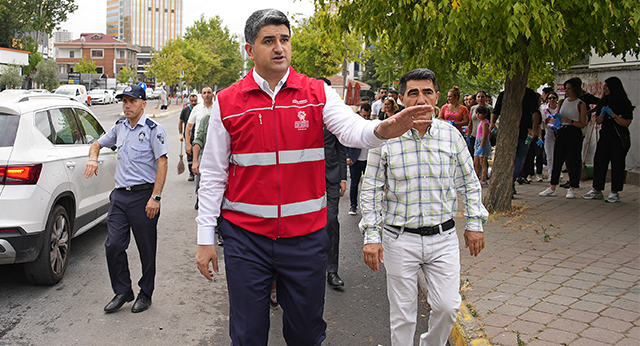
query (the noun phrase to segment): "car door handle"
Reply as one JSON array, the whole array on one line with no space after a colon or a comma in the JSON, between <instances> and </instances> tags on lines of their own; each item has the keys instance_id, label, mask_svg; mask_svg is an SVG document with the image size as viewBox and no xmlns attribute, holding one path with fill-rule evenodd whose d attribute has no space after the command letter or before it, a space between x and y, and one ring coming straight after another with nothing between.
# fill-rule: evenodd
<instances>
[{"instance_id":1,"label":"car door handle","mask_svg":"<svg viewBox=\"0 0 640 346\"><path fill-rule=\"evenodd\" d=\"M66 164L65 165L70 169L71 169L75 168L76 164L76 162L74 161L68 161L64 163Z\"/></svg>"}]
</instances>

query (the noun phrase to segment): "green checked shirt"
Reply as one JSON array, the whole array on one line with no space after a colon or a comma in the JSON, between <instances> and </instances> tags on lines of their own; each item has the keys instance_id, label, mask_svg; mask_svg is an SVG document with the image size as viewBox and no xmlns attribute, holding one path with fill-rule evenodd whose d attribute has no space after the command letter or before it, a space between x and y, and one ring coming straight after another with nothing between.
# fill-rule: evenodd
<instances>
[{"instance_id":1,"label":"green checked shirt","mask_svg":"<svg viewBox=\"0 0 640 346\"><path fill-rule=\"evenodd\" d=\"M482 224L487 221L488 213L481 201L481 187L474 170L472 160L463 137L457 129L444 121L434 120L426 134L421 138L414 128L400 137L389 140L379 148L370 149L361 192L361 208L363 216L359 225L364 237L364 244L381 242L381 232L383 224L413 228L438 225L454 217L457 212L457 193L459 192L466 207L465 214L467 221L466 230L483 232Z\"/></svg>"}]
</instances>

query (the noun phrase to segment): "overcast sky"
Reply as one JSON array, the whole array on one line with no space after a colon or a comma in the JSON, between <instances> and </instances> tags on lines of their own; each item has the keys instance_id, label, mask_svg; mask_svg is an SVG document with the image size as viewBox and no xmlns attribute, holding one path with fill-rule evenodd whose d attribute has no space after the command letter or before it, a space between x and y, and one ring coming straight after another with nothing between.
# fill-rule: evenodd
<instances>
[{"instance_id":1,"label":"overcast sky","mask_svg":"<svg viewBox=\"0 0 640 346\"><path fill-rule=\"evenodd\" d=\"M232 33L242 35L247 18L256 10L267 8L275 8L287 14L291 21L291 15L300 13L307 17L313 14L314 8L312 0L228 0L224 1L216 0L183 0L183 34L186 27L190 26L203 14L207 18L219 15L225 25ZM60 25L61 29L65 29L73 33L73 39L79 38L81 33L106 33L106 6L107 0L74 0L78 7L76 11L68 16L68 20Z\"/></svg>"}]
</instances>

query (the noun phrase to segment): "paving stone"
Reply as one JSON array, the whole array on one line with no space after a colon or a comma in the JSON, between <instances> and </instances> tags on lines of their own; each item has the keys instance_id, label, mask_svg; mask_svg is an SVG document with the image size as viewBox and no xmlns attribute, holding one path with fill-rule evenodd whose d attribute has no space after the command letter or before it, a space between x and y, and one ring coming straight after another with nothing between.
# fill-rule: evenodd
<instances>
[{"instance_id":1,"label":"paving stone","mask_svg":"<svg viewBox=\"0 0 640 346\"><path fill-rule=\"evenodd\" d=\"M597 262L593 263L593 265L609 269L617 270L618 268L622 267L622 265L614 263L599 261Z\"/></svg>"},{"instance_id":2,"label":"paving stone","mask_svg":"<svg viewBox=\"0 0 640 346\"><path fill-rule=\"evenodd\" d=\"M605 309L607 306L603 304L599 303L584 301L578 301L570 306L571 308L588 311L592 312L597 313Z\"/></svg>"},{"instance_id":3,"label":"paving stone","mask_svg":"<svg viewBox=\"0 0 640 346\"><path fill-rule=\"evenodd\" d=\"M590 323L592 327L598 327L620 333L624 333L629 330L633 327L632 323L608 317L601 317Z\"/></svg>"},{"instance_id":4,"label":"paving stone","mask_svg":"<svg viewBox=\"0 0 640 346\"><path fill-rule=\"evenodd\" d=\"M515 276L517 277L511 277L510 279L506 280L506 283L521 286L528 286L533 283L537 280L530 278L519 277Z\"/></svg>"},{"instance_id":5,"label":"paving stone","mask_svg":"<svg viewBox=\"0 0 640 346\"><path fill-rule=\"evenodd\" d=\"M537 299L522 297L514 297L505 302L506 304L527 307L532 307L540 302L540 301L541 300Z\"/></svg>"},{"instance_id":6,"label":"paving stone","mask_svg":"<svg viewBox=\"0 0 640 346\"><path fill-rule=\"evenodd\" d=\"M578 271L573 269L559 268L554 268L547 273L550 275L569 276L569 277L576 274Z\"/></svg>"},{"instance_id":7,"label":"paving stone","mask_svg":"<svg viewBox=\"0 0 640 346\"><path fill-rule=\"evenodd\" d=\"M554 342L558 344L564 343L568 344L579 336L576 334L567 332L552 328L548 328L538 335L538 338L542 340Z\"/></svg>"},{"instance_id":8,"label":"paving stone","mask_svg":"<svg viewBox=\"0 0 640 346\"><path fill-rule=\"evenodd\" d=\"M639 339L625 338L616 344L614 345L617 346L637 346L639 342Z\"/></svg>"},{"instance_id":9,"label":"paving stone","mask_svg":"<svg viewBox=\"0 0 640 346\"><path fill-rule=\"evenodd\" d=\"M559 318L547 325L550 327L568 332L578 334L583 331L590 327L587 323L579 322L568 319Z\"/></svg>"},{"instance_id":10,"label":"paving stone","mask_svg":"<svg viewBox=\"0 0 640 346\"><path fill-rule=\"evenodd\" d=\"M568 287L562 287L552 292L555 294L560 295L577 298L584 296L584 295L588 293L584 290Z\"/></svg>"},{"instance_id":11,"label":"paving stone","mask_svg":"<svg viewBox=\"0 0 640 346\"><path fill-rule=\"evenodd\" d=\"M566 318L577 321L582 322L589 323L593 321L597 318L599 317L599 315L595 313L589 312L582 310L573 309L569 309L561 314L560 317L562 318Z\"/></svg>"},{"instance_id":12,"label":"paving stone","mask_svg":"<svg viewBox=\"0 0 640 346\"><path fill-rule=\"evenodd\" d=\"M542 258L538 260L537 259L536 264L538 264L554 266L562 262L561 260L557 259L546 258Z\"/></svg>"},{"instance_id":13,"label":"paving stone","mask_svg":"<svg viewBox=\"0 0 640 346\"><path fill-rule=\"evenodd\" d=\"M511 293L516 293L521 291L525 288L524 286L511 284L510 284L505 283L501 284L496 287L497 291Z\"/></svg>"},{"instance_id":14,"label":"paving stone","mask_svg":"<svg viewBox=\"0 0 640 346\"><path fill-rule=\"evenodd\" d=\"M504 331L491 339L491 344L494 345L510 345L508 346L518 345L516 333L509 331Z\"/></svg>"},{"instance_id":15,"label":"paving stone","mask_svg":"<svg viewBox=\"0 0 640 346\"><path fill-rule=\"evenodd\" d=\"M549 282L554 283L561 284L571 279L569 278L571 277L551 275L546 275L540 278L539 277L539 281Z\"/></svg>"},{"instance_id":16,"label":"paving stone","mask_svg":"<svg viewBox=\"0 0 640 346\"><path fill-rule=\"evenodd\" d=\"M587 266L590 263L581 262L577 262L573 260L569 261L564 261L556 265L559 267L570 269L575 269L579 270Z\"/></svg>"},{"instance_id":17,"label":"paving stone","mask_svg":"<svg viewBox=\"0 0 640 346\"><path fill-rule=\"evenodd\" d=\"M531 310L517 317L519 318L519 319L542 324L547 324L554 320L558 318L557 314L553 314L537 311L535 311Z\"/></svg>"},{"instance_id":18,"label":"paving stone","mask_svg":"<svg viewBox=\"0 0 640 346\"><path fill-rule=\"evenodd\" d=\"M504 332L504 328L493 327L491 326L485 325L484 330L485 337L490 339L496 336L500 333Z\"/></svg>"},{"instance_id":19,"label":"paving stone","mask_svg":"<svg viewBox=\"0 0 640 346\"><path fill-rule=\"evenodd\" d=\"M514 297L514 294L504 292L496 291L497 292L492 292L484 296L485 299L488 299L493 301L504 302Z\"/></svg>"},{"instance_id":20,"label":"paving stone","mask_svg":"<svg viewBox=\"0 0 640 346\"><path fill-rule=\"evenodd\" d=\"M505 273L498 271L494 271L486 275L482 278L487 279L501 281L507 280L508 279L512 277L512 275L507 273Z\"/></svg>"},{"instance_id":21,"label":"paving stone","mask_svg":"<svg viewBox=\"0 0 640 346\"><path fill-rule=\"evenodd\" d=\"M513 316L506 315L495 313L482 318L482 322L487 326L490 326L498 328L503 328L515 321L517 317Z\"/></svg>"},{"instance_id":22,"label":"paving stone","mask_svg":"<svg viewBox=\"0 0 640 346\"><path fill-rule=\"evenodd\" d=\"M612 306L627 310L634 311L640 311L640 303L636 299L635 301L624 299L619 299L614 302L610 305Z\"/></svg>"},{"instance_id":23,"label":"paving stone","mask_svg":"<svg viewBox=\"0 0 640 346\"><path fill-rule=\"evenodd\" d=\"M578 301L578 299L561 295L557 295L555 294L546 297L542 300L548 303L561 305L568 306Z\"/></svg>"},{"instance_id":24,"label":"paving stone","mask_svg":"<svg viewBox=\"0 0 640 346\"><path fill-rule=\"evenodd\" d=\"M556 283L542 281L538 281L529 285L528 284L528 288L544 291L548 291L550 292L555 290L562 286L561 285Z\"/></svg>"},{"instance_id":25,"label":"paving stone","mask_svg":"<svg viewBox=\"0 0 640 346\"><path fill-rule=\"evenodd\" d=\"M477 281L473 282L473 286L482 287L487 287L491 288L496 287L498 283L495 280L485 279L484 278Z\"/></svg>"},{"instance_id":26,"label":"paving stone","mask_svg":"<svg viewBox=\"0 0 640 346\"><path fill-rule=\"evenodd\" d=\"M518 296L532 298L542 298L547 296L551 294L550 293L546 291L539 290L527 288L521 291L516 294Z\"/></svg>"},{"instance_id":27,"label":"paving stone","mask_svg":"<svg viewBox=\"0 0 640 346\"><path fill-rule=\"evenodd\" d=\"M610 307L600 313L600 315L614 318L619 319L625 321L632 321L636 320L640 317L640 313L629 311L614 307Z\"/></svg>"},{"instance_id":28,"label":"paving stone","mask_svg":"<svg viewBox=\"0 0 640 346\"><path fill-rule=\"evenodd\" d=\"M616 297L609 296L601 294L595 293L590 293L586 295L585 295L580 298L581 300L595 302L605 304L610 304L617 299L616 298Z\"/></svg>"},{"instance_id":29,"label":"paving stone","mask_svg":"<svg viewBox=\"0 0 640 346\"><path fill-rule=\"evenodd\" d=\"M503 305L503 303L501 302L483 299L475 302L474 303L475 308L479 311L485 312L492 311L499 307Z\"/></svg>"},{"instance_id":30,"label":"paving stone","mask_svg":"<svg viewBox=\"0 0 640 346\"><path fill-rule=\"evenodd\" d=\"M527 309L529 308L512 305L502 305L494 310L494 313L498 313L511 316L518 316L524 313L530 309Z\"/></svg>"},{"instance_id":31,"label":"paving stone","mask_svg":"<svg viewBox=\"0 0 640 346\"><path fill-rule=\"evenodd\" d=\"M635 326L626 332L626 336L637 340L640 340L640 327Z\"/></svg>"},{"instance_id":32,"label":"paving stone","mask_svg":"<svg viewBox=\"0 0 640 346\"><path fill-rule=\"evenodd\" d=\"M570 346L609 346L613 344L607 343L603 343L592 339L584 338L579 338L570 344Z\"/></svg>"},{"instance_id":33,"label":"paving stone","mask_svg":"<svg viewBox=\"0 0 640 346\"><path fill-rule=\"evenodd\" d=\"M541 340L533 340L525 345L529 346L557 346L558 344Z\"/></svg>"},{"instance_id":34,"label":"paving stone","mask_svg":"<svg viewBox=\"0 0 640 346\"><path fill-rule=\"evenodd\" d=\"M568 309L568 307L563 305L553 304L544 301L539 303L532 307L533 310L549 313L554 314L560 314Z\"/></svg>"},{"instance_id":35,"label":"paving stone","mask_svg":"<svg viewBox=\"0 0 640 346\"><path fill-rule=\"evenodd\" d=\"M573 279L577 279L587 281L593 282L597 283L607 278L605 277L607 276L597 274L582 272L580 272L572 277Z\"/></svg>"},{"instance_id":36,"label":"paving stone","mask_svg":"<svg viewBox=\"0 0 640 346\"><path fill-rule=\"evenodd\" d=\"M605 268L592 265L590 265L582 269L582 272L586 272L601 275L608 275L614 272L614 270L612 269Z\"/></svg>"},{"instance_id":37,"label":"paving stone","mask_svg":"<svg viewBox=\"0 0 640 346\"><path fill-rule=\"evenodd\" d=\"M633 286L635 284L632 282L619 280L613 279L607 279L601 282L600 281L600 285L606 286L610 286L620 288L629 288Z\"/></svg>"},{"instance_id":38,"label":"paving stone","mask_svg":"<svg viewBox=\"0 0 640 346\"><path fill-rule=\"evenodd\" d=\"M596 283L582 280L575 279L571 279L563 283L562 285L566 287L571 287L584 290L587 290L596 285Z\"/></svg>"},{"instance_id":39,"label":"paving stone","mask_svg":"<svg viewBox=\"0 0 640 346\"><path fill-rule=\"evenodd\" d=\"M545 328L543 324L536 323L518 320L514 322L507 326L507 329L522 333L523 334L527 334L534 335L538 333Z\"/></svg>"},{"instance_id":40,"label":"paving stone","mask_svg":"<svg viewBox=\"0 0 640 346\"><path fill-rule=\"evenodd\" d=\"M607 342L613 344L620 340L623 336L619 333L612 331L600 328L595 327L591 327L581 333L580 332L580 336L592 339L603 342Z\"/></svg>"},{"instance_id":41,"label":"paving stone","mask_svg":"<svg viewBox=\"0 0 640 346\"><path fill-rule=\"evenodd\" d=\"M625 289L608 286L603 286L599 285L599 286L594 287L590 290L592 293L596 293L613 296L619 296L623 294L628 290Z\"/></svg>"},{"instance_id":42,"label":"paving stone","mask_svg":"<svg viewBox=\"0 0 640 346\"><path fill-rule=\"evenodd\" d=\"M627 266L621 268L616 272L619 272L631 275L637 278L638 277L640 276L640 270L628 267L625 267Z\"/></svg>"}]
</instances>

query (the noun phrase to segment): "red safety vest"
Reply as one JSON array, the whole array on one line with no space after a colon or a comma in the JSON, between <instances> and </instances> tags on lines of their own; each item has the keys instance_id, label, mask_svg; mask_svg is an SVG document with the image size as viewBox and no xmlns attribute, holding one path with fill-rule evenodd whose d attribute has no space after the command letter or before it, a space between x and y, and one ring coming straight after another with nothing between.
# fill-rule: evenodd
<instances>
[{"instance_id":1,"label":"red safety vest","mask_svg":"<svg viewBox=\"0 0 640 346\"><path fill-rule=\"evenodd\" d=\"M326 194L323 125L323 110L326 100L323 82L297 73L291 68L285 85L276 96L275 101L259 87L253 78L253 71L249 72L245 78L218 94L221 119L231 138L231 152L228 182L223 201L221 213L226 220L247 230L273 239L294 237L309 234L326 226Z\"/></svg>"}]
</instances>

